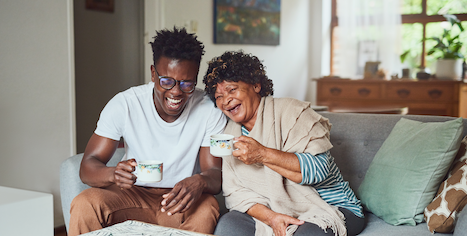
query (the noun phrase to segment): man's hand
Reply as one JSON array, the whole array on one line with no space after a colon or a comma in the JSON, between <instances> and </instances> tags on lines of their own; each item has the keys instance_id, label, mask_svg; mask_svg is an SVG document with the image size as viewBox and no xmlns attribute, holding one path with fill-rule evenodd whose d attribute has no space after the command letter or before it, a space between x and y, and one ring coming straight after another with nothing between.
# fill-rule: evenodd
<instances>
[{"instance_id":1,"label":"man's hand","mask_svg":"<svg viewBox=\"0 0 467 236\"><path fill-rule=\"evenodd\" d=\"M268 221L270 221L268 223L273 230L275 236L285 236L287 227L292 224L296 225L300 225L304 224L304 220L299 220L290 216L277 213L276 213L270 217Z\"/></svg>"},{"instance_id":2,"label":"man's hand","mask_svg":"<svg viewBox=\"0 0 467 236\"><path fill-rule=\"evenodd\" d=\"M248 165L254 164L257 163L262 164L264 160L266 147L265 147L258 142L254 139L246 136L241 136L237 138L235 138L235 142L236 141L234 145L235 149L232 154L236 157L241 161Z\"/></svg>"},{"instance_id":3,"label":"man's hand","mask_svg":"<svg viewBox=\"0 0 467 236\"><path fill-rule=\"evenodd\" d=\"M134 158L129 160L123 161L122 161L118 163L114 171L114 180L116 185L123 189L123 188L128 189L132 187L136 181L136 176L130 172L135 171L135 167L137 163Z\"/></svg>"},{"instance_id":4,"label":"man's hand","mask_svg":"<svg viewBox=\"0 0 467 236\"><path fill-rule=\"evenodd\" d=\"M161 203L162 207L161 211L164 212L168 211L167 214L172 215L176 213L182 213L186 211L199 199L202 194L205 187L206 187L206 183L201 175L198 174L193 176L186 178L175 185L171 192L167 193L162 196L164 199Z\"/></svg>"}]
</instances>

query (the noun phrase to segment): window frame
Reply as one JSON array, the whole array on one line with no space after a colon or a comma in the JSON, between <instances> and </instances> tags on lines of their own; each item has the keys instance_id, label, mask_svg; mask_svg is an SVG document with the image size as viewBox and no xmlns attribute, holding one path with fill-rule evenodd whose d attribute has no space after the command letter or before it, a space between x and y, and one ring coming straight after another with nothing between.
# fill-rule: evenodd
<instances>
[{"instance_id":1,"label":"window frame","mask_svg":"<svg viewBox=\"0 0 467 236\"><path fill-rule=\"evenodd\" d=\"M442 22L447 20L441 15L427 15L427 0L421 0L422 10L421 14L405 14L401 15L401 23L406 24L421 23L423 27L423 38L427 37L426 36L426 27L428 23L438 22ZM338 25L337 6L337 0L332 0L331 13L331 24L330 37L331 41L330 62L330 68L331 74L334 74L334 67L333 63L334 59L334 40L333 36L334 30ZM421 60L420 64L422 68L426 66L426 43L422 43L422 55ZM460 14L451 14L456 16L460 21L467 21L467 13Z\"/></svg>"}]
</instances>

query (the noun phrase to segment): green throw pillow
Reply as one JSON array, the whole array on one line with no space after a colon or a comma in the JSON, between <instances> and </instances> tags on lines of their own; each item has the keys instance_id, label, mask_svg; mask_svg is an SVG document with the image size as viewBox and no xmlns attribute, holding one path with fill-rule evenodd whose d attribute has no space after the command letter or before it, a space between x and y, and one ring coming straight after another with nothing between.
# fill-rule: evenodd
<instances>
[{"instance_id":1,"label":"green throw pillow","mask_svg":"<svg viewBox=\"0 0 467 236\"><path fill-rule=\"evenodd\" d=\"M395 126L375 156L358 191L361 201L365 208L388 223L394 225L416 225L424 220L423 210L433 199L459 148L463 129L461 118L445 122L433 122L425 123L402 118Z\"/></svg>"}]
</instances>

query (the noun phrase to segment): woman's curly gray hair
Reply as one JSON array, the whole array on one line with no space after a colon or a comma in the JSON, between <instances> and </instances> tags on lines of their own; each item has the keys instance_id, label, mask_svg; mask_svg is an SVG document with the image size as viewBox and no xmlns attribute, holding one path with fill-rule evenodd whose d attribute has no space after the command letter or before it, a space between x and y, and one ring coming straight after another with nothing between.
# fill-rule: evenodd
<instances>
[{"instance_id":1,"label":"woman's curly gray hair","mask_svg":"<svg viewBox=\"0 0 467 236\"><path fill-rule=\"evenodd\" d=\"M208 64L208 68L203 80L205 87L205 92L215 104L215 99L214 95L217 88L217 84L227 81L236 82L241 81L253 85L259 83L261 84L261 90L259 93L261 97L273 95L273 81L267 77L264 66L257 57L250 54L246 54L242 50L238 51L228 51L218 57L213 58Z\"/></svg>"}]
</instances>

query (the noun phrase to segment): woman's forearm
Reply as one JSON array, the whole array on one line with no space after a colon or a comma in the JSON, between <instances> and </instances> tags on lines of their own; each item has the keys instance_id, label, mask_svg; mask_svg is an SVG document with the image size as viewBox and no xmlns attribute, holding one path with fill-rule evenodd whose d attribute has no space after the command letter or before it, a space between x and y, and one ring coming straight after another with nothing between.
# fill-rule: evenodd
<instances>
[{"instance_id":1,"label":"woman's forearm","mask_svg":"<svg viewBox=\"0 0 467 236\"><path fill-rule=\"evenodd\" d=\"M302 176L301 172L300 163L297 156L293 153L289 153L274 149L267 148L264 153L263 159L263 164L290 180L297 183L302 183Z\"/></svg>"},{"instance_id":2,"label":"woman's forearm","mask_svg":"<svg viewBox=\"0 0 467 236\"><path fill-rule=\"evenodd\" d=\"M270 226L271 226L271 222L270 221L272 216L275 212L270 209L267 207L261 204L255 204L254 206L249 209L246 213L251 216L257 219Z\"/></svg>"}]
</instances>

